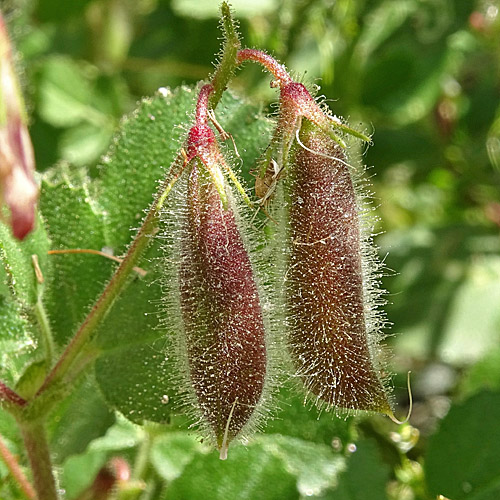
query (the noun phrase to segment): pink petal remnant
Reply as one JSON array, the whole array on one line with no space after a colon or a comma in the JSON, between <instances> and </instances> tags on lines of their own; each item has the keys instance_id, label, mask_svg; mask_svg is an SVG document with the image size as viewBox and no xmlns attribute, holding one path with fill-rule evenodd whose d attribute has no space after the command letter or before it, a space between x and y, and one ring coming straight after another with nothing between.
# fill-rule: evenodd
<instances>
[{"instance_id":1,"label":"pink petal remnant","mask_svg":"<svg viewBox=\"0 0 500 500\"><path fill-rule=\"evenodd\" d=\"M5 202L11 213L11 219L10 223L14 236L19 239L23 239L34 227L35 213L35 207L38 195L38 188L34 178L34 154L27 127L27 118L22 97L13 67L10 45L5 24L0 14L0 203Z\"/></svg>"}]
</instances>

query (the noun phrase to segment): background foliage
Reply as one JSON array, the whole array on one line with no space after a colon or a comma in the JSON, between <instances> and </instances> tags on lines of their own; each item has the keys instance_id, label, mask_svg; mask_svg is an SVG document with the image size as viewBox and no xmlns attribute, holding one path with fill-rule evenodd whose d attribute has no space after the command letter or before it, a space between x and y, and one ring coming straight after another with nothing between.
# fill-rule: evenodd
<instances>
[{"instance_id":1,"label":"background foliage","mask_svg":"<svg viewBox=\"0 0 500 500\"><path fill-rule=\"evenodd\" d=\"M244 0L232 2L245 44L269 50L305 81L319 83L334 112L373 132L374 145L364 155L380 220L377 242L389 270L383 285L389 290L388 318L394 324L388 341L395 354L392 365L400 413L405 413L405 372L412 369L415 404L411 424L398 428L382 416L344 420L303 408L301 399L284 388L274 420L247 447L233 447L225 464L167 411L155 406L157 390L164 390L170 367L162 352L165 332L159 329L154 301L160 294L153 270L147 287L139 280L131 284L106 321L97 347L104 352L92 372L51 419L51 438L62 487L72 499L92 481L93 475L111 456L123 456L134 466L127 499L221 498L426 499L441 494L453 499L497 499L500 493L500 307L500 17L496 0L455 1L447 0L336 0ZM189 91L175 91L166 98L170 111L161 117L163 96L142 103L138 112L121 122L122 116L135 110L141 97L155 95L158 88L193 84L210 74L214 55L220 50L217 2L209 0L1 0L18 53L17 61L32 119L31 130L39 171L44 173L41 208L46 224L23 247L9 247L7 234L1 234L3 256L21 277L29 266L30 244L39 248L112 247L118 256L129 241L168 160L168 152L177 150L193 100ZM55 342L63 346L112 272L111 263L92 256L52 256L41 263L48 279L46 305L55 326ZM275 92L259 68L247 67L237 75L231 90L250 99L244 106L228 95L223 102L228 130L239 128L235 139L247 170L268 138L270 123L257 115L260 108L267 113ZM16 383L36 350L28 318L18 313L38 299L29 277L18 282L12 298L0 281L5 317L0 318L1 378ZM23 452L11 418L0 412L0 432L13 452ZM17 500L20 494L0 462L0 497ZM137 415L129 395L136 383L142 404ZM128 361L131 373L142 373L139 381L115 369ZM131 304L141 305L144 316L131 318ZM164 158L144 146L146 140L156 143ZM105 399L129 418L108 410ZM159 243L154 244L147 259L155 259ZM170 423L134 425L145 419ZM134 336L120 338L132 324ZM18 385L29 394L29 383Z\"/></svg>"}]
</instances>

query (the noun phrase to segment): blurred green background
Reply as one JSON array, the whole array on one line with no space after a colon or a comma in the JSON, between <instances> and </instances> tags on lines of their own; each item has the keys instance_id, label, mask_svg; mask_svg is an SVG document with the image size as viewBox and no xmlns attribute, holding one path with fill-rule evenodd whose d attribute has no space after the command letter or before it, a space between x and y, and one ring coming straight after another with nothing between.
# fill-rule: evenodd
<instances>
[{"instance_id":1,"label":"blurred green background","mask_svg":"<svg viewBox=\"0 0 500 500\"><path fill-rule=\"evenodd\" d=\"M244 45L265 49L287 65L300 79L319 86L334 113L347 118L351 125L372 132L374 144L363 155L379 220L376 241L388 270L382 284L388 291L387 317L393 324L388 341L396 355L392 364L401 412L406 404L405 379L407 370L412 369L415 405L411 423L422 435L412 458L419 463L426 447L426 437L435 431L437 421L445 416L452 402L500 388L500 2L493 0L357 0L236 0L232 2ZM132 112L141 97L153 94L158 88L193 84L209 75L221 44L217 0L0 0L18 51L16 60L32 120L31 131L39 172L61 161L89 168L90 175L98 175L96 168L124 114ZM269 77L250 64L237 74L231 89L272 113L275 91L269 88ZM411 483L420 472L410 471L390 477L410 487L394 490L393 498L412 498L426 495ZM479 400L477 417L499 410ZM377 424L367 424L364 432L377 435ZM455 497L466 495L466 488Z\"/></svg>"}]
</instances>

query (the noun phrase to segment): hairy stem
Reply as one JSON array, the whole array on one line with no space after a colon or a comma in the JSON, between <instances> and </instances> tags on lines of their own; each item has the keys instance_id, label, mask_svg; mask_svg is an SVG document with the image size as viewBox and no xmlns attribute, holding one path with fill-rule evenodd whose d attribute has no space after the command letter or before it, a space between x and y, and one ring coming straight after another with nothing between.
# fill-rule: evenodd
<instances>
[{"instance_id":1,"label":"hairy stem","mask_svg":"<svg viewBox=\"0 0 500 500\"><path fill-rule=\"evenodd\" d=\"M132 479L137 481L143 479L146 472L148 466L149 456L153 440L152 435L148 431L147 425L144 430L143 438L139 445L132 471Z\"/></svg>"},{"instance_id":2,"label":"hairy stem","mask_svg":"<svg viewBox=\"0 0 500 500\"><path fill-rule=\"evenodd\" d=\"M240 47L240 43L234 20L232 18L229 6L226 1L221 4L222 23L225 40L222 56L215 72L211 80L214 90L209 99L209 105L210 109L215 109L234 72L236 65L236 59L237 53Z\"/></svg>"},{"instance_id":3,"label":"hairy stem","mask_svg":"<svg viewBox=\"0 0 500 500\"><path fill-rule=\"evenodd\" d=\"M158 204L154 202L143 223L123 260L101 295L56 364L45 380L37 395L42 393L62 379L69 369L82 349L90 339L99 324L110 309L116 299L123 290L127 283L127 279L133 270L155 231L158 221Z\"/></svg>"},{"instance_id":4,"label":"hairy stem","mask_svg":"<svg viewBox=\"0 0 500 500\"><path fill-rule=\"evenodd\" d=\"M40 293L37 300L35 307L35 313L39 327L45 351L45 358L48 364L51 365L53 361L54 357L54 345L52 333L49 320L44 306L41 297L41 293Z\"/></svg>"},{"instance_id":5,"label":"hairy stem","mask_svg":"<svg viewBox=\"0 0 500 500\"><path fill-rule=\"evenodd\" d=\"M2 382L0 380L0 403L7 407L11 406L16 407L21 407L27 404L26 400L14 391L7 386Z\"/></svg>"},{"instance_id":6,"label":"hairy stem","mask_svg":"<svg viewBox=\"0 0 500 500\"><path fill-rule=\"evenodd\" d=\"M24 474L16 458L10 451L7 447L1 436L0 437L0 456L3 460L10 473L14 479L17 483L24 494L24 496L30 500L36 500L36 494L34 489Z\"/></svg>"},{"instance_id":7,"label":"hairy stem","mask_svg":"<svg viewBox=\"0 0 500 500\"><path fill-rule=\"evenodd\" d=\"M55 478L53 474L51 459L44 425L42 421L32 421L28 422L22 421L18 421L25 447L31 467L38 500L58 500Z\"/></svg>"},{"instance_id":8,"label":"hairy stem","mask_svg":"<svg viewBox=\"0 0 500 500\"><path fill-rule=\"evenodd\" d=\"M254 49L244 49L237 52L237 62L240 64L248 60L256 62L263 66L275 77L278 82L279 86L285 85L291 83L292 80L285 67L276 61L274 58L262 51Z\"/></svg>"}]
</instances>

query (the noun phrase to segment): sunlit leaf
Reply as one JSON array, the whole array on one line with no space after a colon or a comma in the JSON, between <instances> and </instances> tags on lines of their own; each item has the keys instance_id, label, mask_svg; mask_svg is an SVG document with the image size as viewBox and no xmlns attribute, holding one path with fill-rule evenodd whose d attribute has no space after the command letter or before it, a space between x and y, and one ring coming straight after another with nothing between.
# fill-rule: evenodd
<instances>
[{"instance_id":1,"label":"sunlit leaf","mask_svg":"<svg viewBox=\"0 0 500 500\"><path fill-rule=\"evenodd\" d=\"M39 220L37 229L22 242L17 241L12 237L10 228L0 222L0 378L5 382L11 384L17 380L27 365L31 361L40 340L35 308L38 298L42 291L36 276L33 255L37 257L41 268L46 270L46 278L50 277L46 253L49 246L49 241L41 220Z\"/></svg>"},{"instance_id":2,"label":"sunlit leaf","mask_svg":"<svg viewBox=\"0 0 500 500\"><path fill-rule=\"evenodd\" d=\"M46 221L52 244L51 250L76 249L89 249L102 250L106 246L102 226L103 216L95 201L90 196L88 181L83 175L62 164L48 172L43 181L40 208ZM102 257L94 255L50 255L50 263L53 268L52 278L48 280L46 294L46 306L50 317L55 339L60 345L74 335L77 327L84 318L112 272L116 264Z\"/></svg>"},{"instance_id":3,"label":"sunlit leaf","mask_svg":"<svg viewBox=\"0 0 500 500\"><path fill-rule=\"evenodd\" d=\"M199 498L206 497L214 500L232 498L237 498L241 500L252 500L257 497L263 500L299 499L299 494L296 488L296 476L287 470L286 463L280 458L266 450L262 445L255 443L247 447L235 446L229 450L228 458L225 462L220 460L217 453L199 455L186 466L181 476L171 482L166 491L165 499L172 499Z\"/></svg>"}]
</instances>

